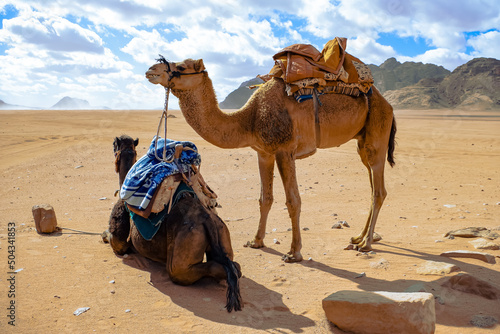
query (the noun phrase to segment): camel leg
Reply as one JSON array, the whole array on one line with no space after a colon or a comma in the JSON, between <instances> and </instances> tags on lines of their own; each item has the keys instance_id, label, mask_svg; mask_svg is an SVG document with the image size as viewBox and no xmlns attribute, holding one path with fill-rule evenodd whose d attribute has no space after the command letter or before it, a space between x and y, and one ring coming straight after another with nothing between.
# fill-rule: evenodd
<instances>
[{"instance_id":1,"label":"camel leg","mask_svg":"<svg viewBox=\"0 0 500 334\"><path fill-rule=\"evenodd\" d=\"M257 232L253 240L247 243L247 245L253 248L259 248L264 247L264 242L263 242L265 235L267 221L269 212L273 203L273 189L274 167L275 159L273 155L264 154L259 152L258 155L259 170L261 182L261 192L259 201L260 209L260 219Z\"/></svg>"},{"instance_id":2,"label":"camel leg","mask_svg":"<svg viewBox=\"0 0 500 334\"><path fill-rule=\"evenodd\" d=\"M222 265L214 261L203 262L204 255L209 245L209 242L203 225L190 222L185 222L181 228L177 230L174 239L168 248L167 255L167 270L169 275L173 282L182 285L190 285L202 278L208 276L213 277L219 280L226 279L226 273Z\"/></svg>"},{"instance_id":3,"label":"camel leg","mask_svg":"<svg viewBox=\"0 0 500 334\"><path fill-rule=\"evenodd\" d=\"M281 176L285 191L286 199L286 203L291 221L292 225L292 242L290 251L282 257L285 262L298 262L302 261L302 256L300 252L302 246L301 243L300 224L299 223L301 207L301 201L296 177L295 160L294 154L287 152L278 152L276 155L276 159L279 171Z\"/></svg>"},{"instance_id":4,"label":"camel leg","mask_svg":"<svg viewBox=\"0 0 500 334\"><path fill-rule=\"evenodd\" d=\"M371 145L366 145L364 141L360 140L358 143L358 152L364 165L367 167L369 174L372 193L372 201L369 215L366 223L361 233L357 236L351 239L351 243L355 244L357 249L364 252L372 250L373 234L380 209L387 194L384 183L384 171L386 150L377 150Z\"/></svg>"}]
</instances>

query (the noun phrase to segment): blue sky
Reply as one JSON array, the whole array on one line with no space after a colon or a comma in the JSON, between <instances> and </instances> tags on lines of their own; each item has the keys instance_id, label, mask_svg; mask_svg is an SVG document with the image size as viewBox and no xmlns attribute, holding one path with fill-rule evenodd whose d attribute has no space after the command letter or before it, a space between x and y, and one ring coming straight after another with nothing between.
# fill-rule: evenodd
<instances>
[{"instance_id":1,"label":"blue sky","mask_svg":"<svg viewBox=\"0 0 500 334\"><path fill-rule=\"evenodd\" d=\"M347 51L366 63L379 65L392 56L401 62L410 61L439 64L451 70L476 57L500 58L500 2L496 0L369 0L342 0L338 1L318 0L260 0L248 1L226 0L86 0L18 1L0 0L0 99L10 104L46 108L50 107L66 96L87 100L94 107L104 106L116 109L149 109L162 107L164 95L162 87L152 85L143 77L160 53L173 62L188 58L203 59L220 102L243 81L268 72L273 64L272 56L282 48L295 43L309 43L321 50L325 43L336 36L348 37ZM172 97L171 108L177 107L177 101Z\"/></svg>"}]
</instances>

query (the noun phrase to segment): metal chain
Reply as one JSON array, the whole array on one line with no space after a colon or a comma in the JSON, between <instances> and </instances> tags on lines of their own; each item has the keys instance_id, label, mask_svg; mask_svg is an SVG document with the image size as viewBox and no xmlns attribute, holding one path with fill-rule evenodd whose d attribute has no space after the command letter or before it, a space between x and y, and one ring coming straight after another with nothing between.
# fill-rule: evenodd
<instances>
[{"instance_id":1,"label":"metal chain","mask_svg":"<svg viewBox=\"0 0 500 334\"><path fill-rule=\"evenodd\" d=\"M167 120L168 102L169 98L170 88L165 87L165 100L164 107L159 123L155 139L155 157L159 160L167 163L171 163L174 159L174 158L173 154L170 160L166 158L167 125ZM157 153L158 144L158 140L161 126L163 122L164 119L164 137L163 156L160 158Z\"/></svg>"}]
</instances>

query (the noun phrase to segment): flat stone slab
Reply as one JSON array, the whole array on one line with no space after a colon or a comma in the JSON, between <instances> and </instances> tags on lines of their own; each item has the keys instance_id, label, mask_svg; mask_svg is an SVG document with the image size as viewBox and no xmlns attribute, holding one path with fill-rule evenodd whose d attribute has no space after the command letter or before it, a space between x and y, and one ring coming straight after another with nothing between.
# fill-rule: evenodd
<instances>
[{"instance_id":1,"label":"flat stone slab","mask_svg":"<svg viewBox=\"0 0 500 334\"><path fill-rule=\"evenodd\" d=\"M489 283L485 281L479 279L469 274L464 273L460 273L450 278L441 285L449 288L459 291L476 295L492 300L496 299L500 299L500 290Z\"/></svg>"},{"instance_id":2,"label":"flat stone slab","mask_svg":"<svg viewBox=\"0 0 500 334\"><path fill-rule=\"evenodd\" d=\"M500 249L500 245L490 240L484 238L480 238L469 242L471 244L477 249L494 250L498 250Z\"/></svg>"},{"instance_id":3,"label":"flat stone slab","mask_svg":"<svg viewBox=\"0 0 500 334\"><path fill-rule=\"evenodd\" d=\"M342 330L357 333L383 334L392 333L434 333L436 320L434 296L430 293L420 292L403 293L380 291L375 292L342 290L332 294L322 301L323 308L328 319Z\"/></svg>"},{"instance_id":4,"label":"flat stone slab","mask_svg":"<svg viewBox=\"0 0 500 334\"><path fill-rule=\"evenodd\" d=\"M482 237L490 239L495 239L499 237L499 233L493 232L489 229L484 227L469 227L467 228L461 229L447 232L444 236L445 237L451 237L449 236L458 237L469 238Z\"/></svg>"},{"instance_id":5,"label":"flat stone slab","mask_svg":"<svg viewBox=\"0 0 500 334\"><path fill-rule=\"evenodd\" d=\"M453 258L471 258L480 260L488 263L495 264L496 262L495 257L492 255L487 253L471 251L461 250L457 250L453 251L449 251L441 254L439 255L442 256Z\"/></svg>"},{"instance_id":6,"label":"flat stone slab","mask_svg":"<svg viewBox=\"0 0 500 334\"><path fill-rule=\"evenodd\" d=\"M443 276L450 273L454 271L458 271L461 269L457 266L449 263L432 261L426 261L417 268L416 272L421 275L438 275Z\"/></svg>"}]
</instances>

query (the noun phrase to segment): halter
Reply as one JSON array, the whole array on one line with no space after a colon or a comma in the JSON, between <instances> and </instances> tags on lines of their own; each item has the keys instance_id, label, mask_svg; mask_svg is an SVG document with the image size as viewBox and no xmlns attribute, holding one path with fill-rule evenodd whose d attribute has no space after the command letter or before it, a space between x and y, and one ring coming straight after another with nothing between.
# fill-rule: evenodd
<instances>
[{"instance_id":1,"label":"halter","mask_svg":"<svg viewBox=\"0 0 500 334\"><path fill-rule=\"evenodd\" d=\"M178 71L172 71L170 66L170 62L166 61L165 62L161 61L167 66L167 69L165 71L169 76L168 80L170 81L173 78L179 78L180 76L191 75L201 74L206 73L206 70L200 71L201 72L187 73L182 73Z\"/></svg>"}]
</instances>

